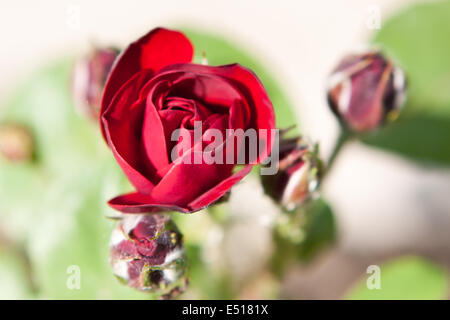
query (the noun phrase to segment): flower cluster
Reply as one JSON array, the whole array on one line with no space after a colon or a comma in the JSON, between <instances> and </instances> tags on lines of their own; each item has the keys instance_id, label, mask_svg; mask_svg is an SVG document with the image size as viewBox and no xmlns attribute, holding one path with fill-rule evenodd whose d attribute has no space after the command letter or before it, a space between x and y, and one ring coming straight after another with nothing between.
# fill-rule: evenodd
<instances>
[{"instance_id":1,"label":"flower cluster","mask_svg":"<svg viewBox=\"0 0 450 320\"><path fill-rule=\"evenodd\" d=\"M116 49L98 49L78 63L75 72L75 94L83 111L99 120L102 134L123 172L135 188L134 192L117 196L109 201L109 205L123 214L111 237L111 265L116 276L130 287L159 293L165 297L170 297L183 291L187 284L186 271L186 259L181 234L167 214L171 211L191 213L212 205L225 198L231 188L250 172L253 166L260 165L267 169L270 163L276 165L276 170L261 176L264 192L286 212L292 212L315 199L324 170L319 155L318 145L301 136L288 137L288 130L282 130L279 136L275 130L275 113L267 92L255 74L239 64L219 66L193 64L194 46L182 32L156 28L132 43L119 55ZM346 56L335 68L329 78L327 93L330 108L338 118L345 132L355 135L374 130L396 118L405 99L405 77L402 71L378 51Z\"/></svg>"}]
</instances>

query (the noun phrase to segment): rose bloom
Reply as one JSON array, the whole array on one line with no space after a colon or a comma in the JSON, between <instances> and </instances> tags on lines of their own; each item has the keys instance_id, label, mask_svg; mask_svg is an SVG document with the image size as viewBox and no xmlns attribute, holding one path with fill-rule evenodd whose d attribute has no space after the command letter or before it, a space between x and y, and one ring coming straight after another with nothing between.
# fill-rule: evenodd
<instances>
[{"instance_id":1,"label":"rose bloom","mask_svg":"<svg viewBox=\"0 0 450 320\"><path fill-rule=\"evenodd\" d=\"M167 210L174 210L187 213L199 210L218 200L249 172L252 166L261 162L269 155L274 139L275 118L273 107L263 86L254 73L238 64L219 66L209 66L193 64L193 47L189 40L180 32L157 28L130 45L118 58L110 73L105 86L102 100L100 121L103 134L121 168L137 191L119 196L108 202L116 210L127 213L149 213ZM223 161L197 163L192 159L197 152L204 152L212 143L212 156L220 149L224 158L231 153L233 160L245 153L243 166ZM253 158L249 149L254 148L255 141L238 135L231 136L226 129L266 131L266 136L258 136L258 151ZM207 134L210 128L222 133L223 141L217 141ZM201 122L201 145L194 134L194 126ZM174 140L172 134L178 128L184 133ZM232 138L235 142L231 148L228 143ZM172 159L173 149L177 157Z\"/></svg>"}]
</instances>

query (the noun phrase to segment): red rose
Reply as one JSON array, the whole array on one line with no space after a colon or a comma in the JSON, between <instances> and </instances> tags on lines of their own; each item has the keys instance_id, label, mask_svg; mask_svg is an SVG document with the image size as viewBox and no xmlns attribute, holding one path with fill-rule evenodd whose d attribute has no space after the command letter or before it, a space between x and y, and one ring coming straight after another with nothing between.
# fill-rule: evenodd
<instances>
[{"instance_id":1,"label":"red rose","mask_svg":"<svg viewBox=\"0 0 450 320\"><path fill-rule=\"evenodd\" d=\"M197 211L221 198L231 187L249 173L253 165L264 160L272 148L275 123L273 107L263 86L251 71L237 64L216 67L192 64L193 48L190 42L182 33L159 28L153 30L126 48L114 65L105 86L101 109L101 125L103 134L121 168L135 188L136 192L119 196L108 202L112 207L125 213L148 213L166 210L189 212ZM230 137L227 129L269 131L266 138L258 136L259 148L256 156L245 155L245 165L237 172L235 163L202 163L184 161L193 158L198 150L198 140L194 136L194 128L200 122L203 134L211 128L223 133L224 139L221 145L224 156L233 153L234 160L256 143L242 137ZM179 129L193 140L188 142L184 138L173 141L173 131ZM200 152L214 140L202 134ZM226 147L230 139L237 139L235 147ZM185 150L185 142L192 143L192 148ZM171 157L173 149L178 156L175 160Z\"/></svg>"}]
</instances>

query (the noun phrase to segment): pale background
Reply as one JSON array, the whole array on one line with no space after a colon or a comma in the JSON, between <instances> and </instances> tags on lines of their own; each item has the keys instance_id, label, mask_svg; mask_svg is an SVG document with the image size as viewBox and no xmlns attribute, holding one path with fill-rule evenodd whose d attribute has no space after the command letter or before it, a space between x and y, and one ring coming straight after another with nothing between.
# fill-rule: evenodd
<instances>
[{"instance_id":1,"label":"pale background","mask_svg":"<svg viewBox=\"0 0 450 320\"><path fill-rule=\"evenodd\" d=\"M249 1L245 0L209 1L168 0L160 1L74 1L48 0L34 1L16 0L2 3L0 14L0 102L26 74L58 54L77 53L87 47L89 39L106 44L125 44L155 26L191 25L224 35L234 40L267 65L295 104L297 114L304 132L315 140L320 141L324 158L330 153L338 130L337 123L327 107L324 95L324 85L327 73L344 53L363 46L374 31L367 26L371 5L380 8L381 22L394 11L415 2L410 0L282 1ZM344 282L365 270L366 265L381 256L389 256L401 252L417 252L440 257L448 256L450 252L450 196L450 170L424 168L397 156L354 143L344 149L324 186L324 191L334 208L338 220L341 238L338 248L318 261L319 268L312 268L305 273L294 271L284 290L287 297L333 297L345 289ZM79 26L71 18L78 9L80 14ZM326 291L316 284L321 282L328 284Z\"/></svg>"}]
</instances>

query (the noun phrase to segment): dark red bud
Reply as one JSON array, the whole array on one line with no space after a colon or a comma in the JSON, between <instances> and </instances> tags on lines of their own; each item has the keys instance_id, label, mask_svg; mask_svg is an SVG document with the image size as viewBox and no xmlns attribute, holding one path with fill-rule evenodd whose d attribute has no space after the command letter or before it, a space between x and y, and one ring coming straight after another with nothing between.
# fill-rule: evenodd
<instances>
[{"instance_id":1,"label":"dark red bud","mask_svg":"<svg viewBox=\"0 0 450 320\"><path fill-rule=\"evenodd\" d=\"M332 110L338 117L343 125L355 132L363 132L373 130L377 128L387 120L393 120L398 117L399 112L405 101L406 86L404 73L401 69L393 65L392 61L386 59L378 52L367 52L369 53L348 55L341 61L329 77L328 86L328 101Z\"/></svg>"},{"instance_id":2,"label":"dark red bud","mask_svg":"<svg viewBox=\"0 0 450 320\"><path fill-rule=\"evenodd\" d=\"M96 122L98 122L101 99L105 83L110 70L115 60L119 53L119 50L114 48L95 48L88 54L78 59L73 70L72 79L72 88L75 105L78 111L92 119Z\"/></svg>"},{"instance_id":3,"label":"dark red bud","mask_svg":"<svg viewBox=\"0 0 450 320\"><path fill-rule=\"evenodd\" d=\"M287 139L282 138L280 142L279 154L278 171L275 175L262 175L261 177L265 193L278 203L285 209L290 211L306 202L316 190L318 188L321 171L321 162L318 157L316 148L309 143L305 138L296 137Z\"/></svg>"},{"instance_id":4,"label":"dark red bud","mask_svg":"<svg viewBox=\"0 0 450 320\"><path fill-rule=\"evenodd\" d=\"M153 214L151 215L133 215L125 216L118 224L113 232L111 239L110 262L115 275L129 286L142 291L149 291L161 294L165 297L171 297L175 294L183 292L187 284L187 280L185 276L186 268L186 259L182 242L182 236L172 221L165 215Z\"/></svg>"}]
</instances>

